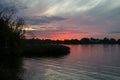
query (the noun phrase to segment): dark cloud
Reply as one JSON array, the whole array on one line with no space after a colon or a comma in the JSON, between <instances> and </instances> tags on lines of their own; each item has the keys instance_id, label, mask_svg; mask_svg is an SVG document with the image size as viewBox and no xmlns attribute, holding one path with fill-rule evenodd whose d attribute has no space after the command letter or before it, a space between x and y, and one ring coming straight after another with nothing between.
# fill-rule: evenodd
<instances>
[{"instance_id":1,"label":"dark cloud","mask_svg":"<svg viewBox=\"0 0 120 80\"><path fill-rule=\"evenodd\" d=\"M12 11L13 11L17 13L16 15L20 14L19 13L20 11L26 9L27 7L20 2L15 0L0 0L0 12L4 12L8 13ZM23 16L21 15L19 15L19 16Z\"/></svg>"},{"instance_id":2,"label":"dark cloud","mask_svg":"<svg viewBox=\"0 0 120 80\"><path fill-rule=\"evenodd\" d=\"M120 27L120 5L119 0L0 0L0 10L4 9L5 8L14 8L20 12L16 14L22 17L22 15L29 26L36 29L36 31L42 31L42 30L47 32L48 31L54 32L55 31L67 31L69 32L78 34L82 32L84 33L95 32L101 32L99 33L107 32L112 34L117 33L119 33Z\"/></svg>"},{"instance_id":3,"label":"dark cloud","mask_svg":"<svg viewBox=\"0 0 120 80\"><path fill-rule=\"evenodd\" d=\"M40 25L53 22L58 22L59 21L66 20L68 18L64 18L59 16L49 16L51 17L43 16L34 16L32 17L25 17L26 22L31 25Z\"/></svg>"}]
</instances>

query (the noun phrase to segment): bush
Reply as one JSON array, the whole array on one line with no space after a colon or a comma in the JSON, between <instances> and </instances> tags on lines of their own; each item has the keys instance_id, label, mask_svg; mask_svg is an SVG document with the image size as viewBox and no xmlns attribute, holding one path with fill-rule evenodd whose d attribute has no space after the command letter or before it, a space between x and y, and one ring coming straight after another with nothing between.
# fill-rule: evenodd
<instances>
[{"instance_id":1,"label":"bush","mask_svg":"<svg viewBox=\"0 0 120 80\"><path fill-rule=\"evenodd\" d=\"M62 45L53 45L47 44L45 45L30 45L32 46L28 45L30 46L25 46L23 49L23 56L28 57L61 57L68 54L70 50L70 48Z\"/></svg>"},{"instance_id":2,"label":"bush","mask_svg":"<svg viewBox=\"0 0 120 80\"><path fill-rule=\"evenodd\" d=\"M3 12L5 11L0 11L0 49L2 52L2 53L6 54L4 53L9 54L14 53L18 53L20 52L20 48L22 44L22 40L24 39L24 35L25 31L23 30L24 24L24 20L21 18L15 18L14 13L14 11L10 11L9 13Z\"/></svg>"}]
</instances>

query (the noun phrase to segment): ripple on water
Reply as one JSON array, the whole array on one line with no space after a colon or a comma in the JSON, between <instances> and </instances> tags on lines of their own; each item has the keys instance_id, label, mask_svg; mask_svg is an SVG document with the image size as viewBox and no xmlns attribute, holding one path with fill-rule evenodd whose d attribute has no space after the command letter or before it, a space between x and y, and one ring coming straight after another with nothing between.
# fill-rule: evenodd
<instances>
[{"instance_id":1,"label":"ripple on water","mask_svg":"<svg viewBox=\"0 0 120 80\"><path fill-rule=\"evenodd\" d=\"M111 49L110 45L108 48L106 45L104 50L104 46L97 46L102 52L103 53L98 53L98 51L94 51L91 49L97 49L96 46L88 47L85 48L85 53L82 46L77 46L77 48L74 48L74 46L72 46L72 53L66 57L62 58L49 58L43 59L45 58L31 59L25 59L23 64L25 65L23 67L25 70L23 78L25 80L120 80L120 66L113 65L114 63L114 59L113 62L111 62L112 56L118 58L120 51L118 48L117 51L113 51L116 50L112 45L112 50L114 54L112 54L111 55L112 51L109 56L109 54L109 53L106 54L107 51L104 51L110 48ZM96 64L100 62L100 60L105 58L104 57L104 56L108 56L108 58L111 58L111 59L104 60L104 62L106 63ZM99 55L101 59L98 59L91 56L93 55L94 57L94 53L97 57ZM115 64L119 64L119 59L115 59L116 62ZM110 65L106 64L107 62L111 63L112 64ZM87 50L92 52L87 53ZM87 55L90 54L90 56ZM91 63L88 62L91 61ZM82 54L81 52L82 50ZM116 60L118 60L117 62ZM115 52L117 53L114 53ZM75 55L76 54L78 55ZM83 58L84 57L86 58ZM90 60L91 59L93 60ZM103 60L101 61L102 62Z\"/></svg>"}]
</instances>

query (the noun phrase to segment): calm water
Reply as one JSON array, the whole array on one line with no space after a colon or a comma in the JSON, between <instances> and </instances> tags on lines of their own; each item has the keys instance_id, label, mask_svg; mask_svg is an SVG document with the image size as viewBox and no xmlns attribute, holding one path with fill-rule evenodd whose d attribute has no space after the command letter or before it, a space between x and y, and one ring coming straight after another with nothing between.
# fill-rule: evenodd
<instances>
[{"instance_id":1,"label":"calm water","mask_svg":"<svg viewBox=\"0 0 120 80\"><path fill-rule=\"evenodd\" d=\"M70 54L62 58L46 58L28 59L24 59L24 66L23 64L24 72L23 79L26 80L120 80L120 45L66 45L68 46L72 49L71 50Z\"/></svg>"}]
</instances>

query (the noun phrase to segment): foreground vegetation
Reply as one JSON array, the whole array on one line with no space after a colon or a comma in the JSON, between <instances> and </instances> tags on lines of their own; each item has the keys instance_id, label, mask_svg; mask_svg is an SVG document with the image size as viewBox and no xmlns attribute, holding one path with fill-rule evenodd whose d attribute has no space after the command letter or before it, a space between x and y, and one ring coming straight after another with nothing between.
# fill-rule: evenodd
<instances>
[{"instance_id":1,"label":"foreground vegetation","mask_svg":"<svg viewBox=\"0 0 120 80\"><path fill-rule=\"evenodd\" d=\"M14 12L15 14L14 10L10 9L6 9L8 10L0 10L0 80L22 80L19 76L19 70L21 70L22 64L22 58L25 57L58 57L66 55L69 53L69 48L65 46L59 45L53 45L47 44L49 45L43 45L27 44L27 43L24 36L25 33L24 28L24 20L20 18L16 17L15 18Z\"/></svg>"},{"instance_id":2,"label":"foreground vegetation","mask_svg":"<svg viewBox=\"0 0 120 80\"><path fill-rule=\"evenodd\" d=\"M35 45L36 44L32 44L26 41L24 36L25 32L24 27L25 23L23 19L21 18L15 17L14 14L15 13L14 10L10 9L9 12L5 10L4 12L4 10L0 11L0 38L1 36L0 43L0 51L1 51L0 55L5 55L9 56L7 55L13 56L11 55L21 56L22 54L22 57L33 56L40 56L38 57L45 56L50 56L52 57L61 56L65 54L65 55L69 52L69 48L61 45L49 45L51 44L46 45L42 44L43 45L39 44Z\"/></svg>"},{"instance_id":3,"label":"foreground vegetation","mask_svg":"<svg viewBox=\"0 0 120 80\"><path fill-rule=\"evenodd\" d=\"M24 25L24 20L20 18L18 18L14 16L15 12L13 9L7 8L7 10L5 9L0 9L0 80L23 80L19 77L19 73L22 66L22 58L20 56L22 51L21 48L23 46L24 34L25 33L23 29Z\"/></svg>"},{"instance_id":4,"label":"foreground vegetation","mask_svg":"<svg viewBox=\"0 0 120 80\"><path fill-rule=\"evenodd\" d=\"M20 76L21 73L22 75L22 58L18 56L14 55L0 55L0 80L22 80Z\"/></svg>"},{"instance_id":5,"label":"foreground vegetation","mask_svg":"<svg viewBox=\"0 0 120 80\"><path fill-rule=\"evenodd\" d=\"M39 45L27 45L24 47L23 48L23 52L22 56L27 57L62 57L68 54L70 50L70 48L62 45L54 45L46 44L43 44Z\"/></svg>"}]
</instances>

